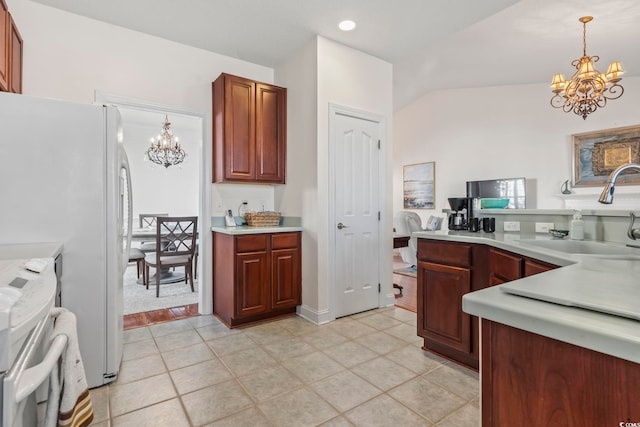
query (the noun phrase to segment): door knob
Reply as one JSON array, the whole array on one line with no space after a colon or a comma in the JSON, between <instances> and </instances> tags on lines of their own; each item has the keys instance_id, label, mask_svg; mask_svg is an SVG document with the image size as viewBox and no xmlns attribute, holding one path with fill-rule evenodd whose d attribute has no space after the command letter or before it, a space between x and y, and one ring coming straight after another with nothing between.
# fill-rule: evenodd
<instances>
[{"instance_id":1,"label":"door knob","mask_svg":"<svg viewBox=\"0 0 640 427\"><path fill-rule=\"evenodd\" d=\"M337 224L337 228L340 229L347 228L350 226L347 226L340 222L340 223Z\"/></svg>"}]
</instances>

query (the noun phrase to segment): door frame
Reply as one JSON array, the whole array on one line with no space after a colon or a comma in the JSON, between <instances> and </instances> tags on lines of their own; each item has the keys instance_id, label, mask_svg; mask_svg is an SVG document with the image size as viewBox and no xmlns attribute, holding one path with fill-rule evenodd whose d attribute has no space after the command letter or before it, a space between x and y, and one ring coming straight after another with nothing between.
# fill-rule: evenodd
<instances>
[{"instance_id":1,"label":"door frame","mask_svg":"<svg viewBox=\"0 0 640 427\"><path fill-rule=\"evenodd\" d=\"M392 246L392 232L386 233L385 228L388 222L386 206L389 202L386 189L390 183L386 183L388 159L390 152L387 140L387 128L386 121L383 115L333 103L329 103L328 174L328 251L332 255L327 259L328 281L329 320L336 320L336 291L335 287L336 279L336 271L335 248L336 244L335 231L336 213L335 215L336 180L335 176L336 172L334 159L337 151L337 142L334 136L335 126L334 118L338 115L348 116L377 123L381 147L379 151L378 163L380 178L378 185L378 210L381 214L381 218L378 222L378 233L380 245L377 262L378 268L378 278L382 288L378 296L378 307L383 307L394 304L395 300L393 293L391 280L387 284L386 276L391 277L392 262L390 254ZM389 248L388 252L385 248Z\"/></svg>"},{"instance_id":2,"label":"door frame","mask_svg":"<svg viewBox=\"0 0 640 427\"><path fill-rule=\"evenodd\" d=\"M201 119L202 131L202 139L200 145L199 184L199 218L206 219L212 217L210 183L212 179L212 168L210 160L212 156L211 144L204 143L211 140L211 115L201 111L179 106L164 105L159 103L95 91L95 103L99 104L119 106L153 112L172 113ZM198 310L200 314L211 314L213 310L213 296L211 286L202 286L206 283L212 283L212 263L204 260L212 260L212 248L210 228L209 222L200 220L198 225L199 241L199 251L198 274L200 283L198 295Z\"/></svg>"}]
</instances>

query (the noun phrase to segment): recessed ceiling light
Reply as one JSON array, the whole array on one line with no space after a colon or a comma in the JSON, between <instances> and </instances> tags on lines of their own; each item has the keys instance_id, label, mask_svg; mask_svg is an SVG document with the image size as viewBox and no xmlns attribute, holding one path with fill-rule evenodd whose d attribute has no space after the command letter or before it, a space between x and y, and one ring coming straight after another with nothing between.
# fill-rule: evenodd
<instances>
[{"instance_id":1,"label":"recessed ceiling light","mask_svg":"<svg viewBox=\"0 0 640 427\"><path fill-rule=\"evenodd\" d=\"M350 20L342 20L338 25L339 29L343 31L351 31L356 28L356 24L354 21Z\"/></svg>"}]
</instances>

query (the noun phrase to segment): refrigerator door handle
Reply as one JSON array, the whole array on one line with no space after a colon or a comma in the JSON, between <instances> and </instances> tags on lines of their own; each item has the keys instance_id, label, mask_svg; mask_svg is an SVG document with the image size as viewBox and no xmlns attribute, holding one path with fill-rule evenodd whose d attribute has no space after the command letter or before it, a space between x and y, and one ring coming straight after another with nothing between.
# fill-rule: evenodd
<instances>
[{"instance_id":1,"label":"refrigerator door handle","mask_svg":"<svg viewBox=\"0 0 640 427\"><path fill-rule=\"evenodd\" d=\"M126 249L124 253L125 258L121 264L123 268L121 273L124 274L128 264L128 260L131 247L132 235L132 227L133 223L132 219L133 211L133 201L131 177L130 169L127 154L122 144L119 144L120 156L120 169L125 171L127 194L127 222Z\"/></svg>"}]
</instances>

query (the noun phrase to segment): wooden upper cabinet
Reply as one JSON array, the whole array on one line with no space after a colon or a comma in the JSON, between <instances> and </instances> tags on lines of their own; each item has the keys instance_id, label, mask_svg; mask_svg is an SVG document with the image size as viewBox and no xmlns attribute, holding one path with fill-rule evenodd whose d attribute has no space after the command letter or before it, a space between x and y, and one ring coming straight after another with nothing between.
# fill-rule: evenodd
<instances>
[{"instance_id":1,"label":"wooden upper cabinet","mask_svg":"<svg viewBox=\"0 0 640 427\"><path fill-rule=\"evenodd\" d=\"M10 59L10 25L10 17L7 6L4 0L0 0L0 91L8 91L9 85Z\"/></svg>"},{"instance_id":2,"label":"wooden upper cabinet","mask_svg":"<svg viewBox=\"0 0 640 427\"><path fill-rule=\"evenodd\" d=\"M9 56L10 60L9 64L10 68L9 75L9 91L15 93L22 93L22 69L23 47L23 40L11 15L9 13Z\"/></svg>"},{"instance_id":3,"label":"wooden upper cabinet","mask_svg":"<svg viewBox=\"0 0 640 427\"><path fill-rule=\"evenodd\" d=\"M286 88L279 87L223 73L212 83L213 119L213 182L232 182L285 183L286 141Z\"/></svg>"},{"instance_id":4,"label":"wooden upper cabinet","mask_svg":"<svg viewBox=\"0 0 640 427\"><path fill-rule=\"evenodd\" d=\"M256 87L256 177L258 181L265 181L283 183L285 178L286 148L286 89L258 83Z\"/></svg>"}]
</instances>

